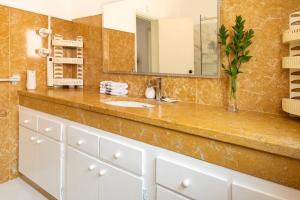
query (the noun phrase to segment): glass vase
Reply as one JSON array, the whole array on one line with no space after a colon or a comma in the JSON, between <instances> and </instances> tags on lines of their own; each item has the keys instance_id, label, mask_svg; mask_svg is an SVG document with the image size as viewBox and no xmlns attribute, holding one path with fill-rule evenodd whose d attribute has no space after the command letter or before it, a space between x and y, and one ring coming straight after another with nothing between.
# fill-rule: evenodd
<instances>
[{"instance_id":1,"label":"glass vase","mask_svg":"<svg viewBox=\"0 0 300 200\"><path fill-rule=\"evenodd\" d=\"M231 112L238 112L237 99L237 79L236 75L234 78L234 76L230 76L229 90L229 94L228 111Z\"/></svg>"}]
</instances>

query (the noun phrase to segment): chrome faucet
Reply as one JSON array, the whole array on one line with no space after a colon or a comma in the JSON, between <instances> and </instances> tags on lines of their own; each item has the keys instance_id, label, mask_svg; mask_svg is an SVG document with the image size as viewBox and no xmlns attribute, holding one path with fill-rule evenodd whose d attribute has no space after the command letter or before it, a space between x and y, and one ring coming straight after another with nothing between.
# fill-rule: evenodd
<instances>
[{"instance_id":1,"label":"chrome faucet","mask_svg":"<svg viewBox=\"0 0 300 200\"><path fill-rule=\"evenodd\" d=\"M156 90L156 95L155 99L158 101L161 101L161 88L162 78L160 77L155 77L154 79L155 83L154 87Z\"/></svg>"}]
</instances>

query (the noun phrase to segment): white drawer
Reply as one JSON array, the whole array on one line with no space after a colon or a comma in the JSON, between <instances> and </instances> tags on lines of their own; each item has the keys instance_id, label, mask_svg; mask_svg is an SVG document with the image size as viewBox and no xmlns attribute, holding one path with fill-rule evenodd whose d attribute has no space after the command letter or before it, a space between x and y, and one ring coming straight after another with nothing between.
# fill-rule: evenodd
<instances>
[{"instance_id":1,"label":"white drawer","mask_svg":"<svg viewBox=\"0 0 300 200\"><path fill-rule=\"evenodd\" d=\"M157 196L156 200L191 200L189 199L184 197L180 195L170 191L166 189L159 186L157 186Z\"/></svg>"},{"instance_id":2,"label":"white drawer","mask_svg":"<svg viewBox=\"0 0 300 200\"><path fill-rule=\"evenodd\" d=\"M23 126L24 127L29 128L29 129L37 131L37 116L34 114L29 112L23 111L21 109L19 116L19 124Z\"/></svg>"},{"instance_id":3,"label":"white drawer","mask_svg":"<svg viewBox=\"0 0 300 200\"><path fill-rule=\"evenodd\" d=\"M282 200L282 198L276 197L266 193L253 188L248 187L235 183L233 183L232 186L232 200Z\"/></svg>"},{"instance_id":4,"label":"white drawer","mask_svg":"<svg viewBox=\"0 0 300 200\"><path fill-rule=\"evenodd\" d=\"M100 141L100 158L101 158L113 164L138 175L143 175L143 150L133 147L111 140L105 138L101 138Z\"/></svg>"},{"instance_id":5,"label":"white drawer","mask_svg":"<svg viewBox=\"0 0 300 200\"><path fill-rule=\"evenodd\" d=\"M39 132L49 137L59 141L62 141L62 130L63 126L62 123L55 121L51 120L41 117L39 117L38 120L38 132Z\"/></svg>"},{"instance_id":6,"label":"white drawer","mask_svg":"<svg viewBox=\"0 0 300 200\"><path fill-rule=\"evenodd\" d=\"M84 152L94 156L97 157L99 157L99 136L96 135L87 131L71 126L69 127L68 128L67 137L67 141L68 145L72 146Z\"/></svg>"},{"instance_id":7,"label":"white drawer","mask_svg":"<svg viewBox=\"0 0 300 200\"><path fill-rule=\"evenodd\" d=\"M186 166L181 165L159 158L158 157L156 165L156 182L161 185L172 190L191 198L197 200L209 199L210 200L229 200L229 181L225 178L217 177L203 172L199 170L192 169Z\"/></svg>"}]
</instances>

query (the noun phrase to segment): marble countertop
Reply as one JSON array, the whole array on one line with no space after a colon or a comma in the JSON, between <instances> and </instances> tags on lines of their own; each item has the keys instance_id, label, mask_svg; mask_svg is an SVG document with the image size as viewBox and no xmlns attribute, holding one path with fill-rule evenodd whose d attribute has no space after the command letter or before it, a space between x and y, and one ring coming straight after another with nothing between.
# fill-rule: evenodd
<instances>
[{"instance_id":1,"label":"marble countertop","mask_svg":"<svg viewBox=\"0 0 300 200\"><path fill-rule=\"evenodd\" d=\"M202 137L266 152L300 160L300 119L291 118L282 116L243 111L236 113L227 112L224 108L214 107L196 104L179 102L177 103L164 103L146 99L126 97L116 97L98 94L97 91L61 89L44 89L46 90L28 91L19 91L19 95L48 101L69 106L118 117L156 126L186 133L198 137ZM153 104L155 108L125 108L107 105L104 102L113 100L130 100Z\"/></svg>"}]
</instances>

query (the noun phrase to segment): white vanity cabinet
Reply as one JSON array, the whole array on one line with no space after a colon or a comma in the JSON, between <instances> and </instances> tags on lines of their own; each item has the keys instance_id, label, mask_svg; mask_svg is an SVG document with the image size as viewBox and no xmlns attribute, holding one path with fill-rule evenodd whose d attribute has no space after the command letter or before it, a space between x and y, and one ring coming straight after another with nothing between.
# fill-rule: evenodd
<instances>
[{"instance_id":1,"label":"white vanity cabinet","mask_svg":"<svg viewBox=\"0 0 300 200\"><path fill-rule=\"evenodd\" d=\"M271 182L186 156L160 148L74 122L29 109L21 107L20 114L19 171L33 181L53 196L59 200L300 200L300 191Z\"/></svg>"},{"instance_id":2,"label":"white vanity cabinet","mask_svg":"<svg viewBox=\"0 0 300 200\"><path fill-rule=\"evenodd\" d=\"M34 182L50 194L57 199L61 199L62 175L62 142L51 138L52 134L48 137L38 132L39 116L35 113L29 111L25 111L21 110L20 115L19 138L19 171L28 178ZM45 129L50 131L45 131L46 133L51 132L53 123L49 123L48 127L46 121L42 121L43 125ZM53 134L57 136L62 134L62 128L57 128Z\"/></svg>"},{"instance_id":3,"label":"white vanity cabinet","mask_svg":"<svg viewBox=\"0 0 300 200\"><path fill-rule=\"evenodd\" d=\"M94 150L98 149L99 143L95 147L95 141L99 141L99 137L97 135L77 127L72 126L68 128L68 144L66 158L66 200L121 200L125 199L132 200L143 200L143 178L130 172L131 171L137 169L134 167L127 171L112 165L100 160ZM120 157L115 155L115 151L124 150L124 147L119 149L114 148L110 152L110 148L102 149L105 153L105 155L111 155L113 159L117 160L126 155L132 151L128 150L121 153ZM90 144L90 147L83 145L85 144ZM115 147L118 145L112 145L114 143L109 143L113 146ZM131 158L134 164L135 159ZM121 160L118 164L123 163ZM140 160L139 156L136 160ZM108 142L106 139L104 143ZM110 156L106 157L110 159ZM129 164L124 166L130 166ZM142 167L138 167L139 170Z\"/></svg>"}]
</instances>

